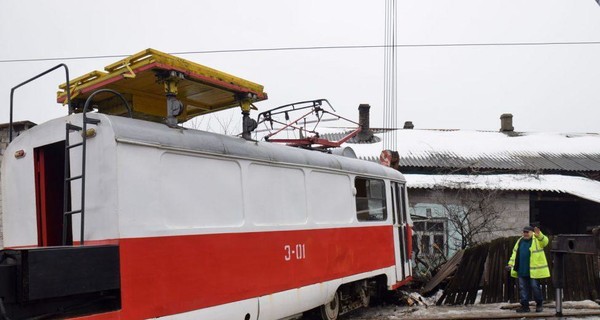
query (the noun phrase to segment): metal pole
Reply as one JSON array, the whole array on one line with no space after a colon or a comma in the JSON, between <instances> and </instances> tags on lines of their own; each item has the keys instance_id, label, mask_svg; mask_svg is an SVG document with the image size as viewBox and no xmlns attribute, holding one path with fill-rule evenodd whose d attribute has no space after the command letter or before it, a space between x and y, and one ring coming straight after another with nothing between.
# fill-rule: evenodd
<instances>
[{"instance_id":1,"label":"metal pole","mask_svg":"<svg viewBox=\"0 0 600 320\"><path fill-rule=\"evenodd\" d=\"M554 252L554 261L553 280L553 284L555 288L556 292L555 291L556 297L555 296L556 303L556 316L563 316L562 309L562 305L564 282L564 257L565 253L561 252Z\"/></svg>"},{"instance_id":2,"label":"metal pole","mask_svg":"<svg viewBox=\"0 0 600 320\"><path fill-rule=\"evenodd\" d=\"M561 288L556 288L556 311L555 315L558 316L562 316L562 297L563 289Z\"/></svg>"}]
</instances>

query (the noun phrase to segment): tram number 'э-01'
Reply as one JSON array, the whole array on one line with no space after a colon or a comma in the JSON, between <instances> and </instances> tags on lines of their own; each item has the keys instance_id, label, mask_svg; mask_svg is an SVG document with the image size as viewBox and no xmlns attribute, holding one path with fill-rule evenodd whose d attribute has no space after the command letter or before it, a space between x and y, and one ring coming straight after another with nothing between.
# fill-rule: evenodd
<instances>
[{"instance_id":1,"label":"tram number '\u044d-01'","mask_svg":"<svg viewBox=\"0 0 600 320\"><path fill-rule=\"evenodd\" d=\"M303 244L298 244L294 246L293 250L291 245L286 245L284 246L285 254L285 258L284 256L285 261L289 261L293 259L293 258L297 260L305 259L306 257L305 245Z\"/></svg>"},{"instance_id":2,"label":"tram number '\u044d-01'","mask_svg":"<svg viewBox=\"0 0 600 320\"><path fill-rule=\"evenodd\" d=\"M86 108L73 107L69 115L43 123L19 134L8 146L1 167L4 248L0 254L0 318L23 319L38 317L85 319L264 319L298 318L310 310L321 319L336 319L339 314L369 303L372 296L405 284L411 277L411 232L404 177L396 170L367 161L206 132L152 121L157 115L140 116L151 94L137 98L138 89L124 99L132 100L135 112L114 111L117 103L107 91L97 93L99 112L86 113ZM173 62L172 70L180 70L179 60L160 60L160 55L152 50L154 60L128 59L128 68L106 67L109 73L96 75L103 81L78 81L77 98L94 97L93 90L116 81L151 81ZM202 78L200 72L219 72L189 64L182 65L192 70L177 78L178 86L187 85L188 91L209 81L202 89L220 96L221 105L227 96L243 105L235 89L266 99L261 86L230 76ZM183 115L164 114L176 122L201 110L187 106ZM136 79L108 76L125 70L136 74ZM170 78L159 81L157 92L162 93ZM123 89L138 82L123 82L118 87Z\"/></svg>"}]
</instances>

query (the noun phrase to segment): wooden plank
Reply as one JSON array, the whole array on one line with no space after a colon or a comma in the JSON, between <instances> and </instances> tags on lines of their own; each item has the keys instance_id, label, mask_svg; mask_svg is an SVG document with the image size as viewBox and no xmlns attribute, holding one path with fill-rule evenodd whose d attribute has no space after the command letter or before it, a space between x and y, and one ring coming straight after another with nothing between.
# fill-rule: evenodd
<instances>
[{"instance_id":1,"label":"wooden plank","mask_svg":"<svg viewBox=\"0 0 600 320\"><path fill-rule=\"evenodd\" d=\"M454 254L439 270L431 279L429 282L427 282L421 291L421 294L426 294L430 292L438 286L441 282L445 280L451 275L455 272L462 259L465 250L460 250Z\"/></svg>"}]
</instances>

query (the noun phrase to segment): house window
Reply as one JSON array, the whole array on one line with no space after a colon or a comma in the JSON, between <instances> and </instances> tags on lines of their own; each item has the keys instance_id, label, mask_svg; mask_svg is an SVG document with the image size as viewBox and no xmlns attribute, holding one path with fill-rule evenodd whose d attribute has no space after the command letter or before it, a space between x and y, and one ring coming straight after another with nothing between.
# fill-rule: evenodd
<instances>
[{"instance_id":1,"label":"house window","mask_svg":"<svg viewBox=\"0 0 600 320\"><path fill-rule=\"evenodd\" d=\"M434 248L437 253L444 253L445 256L445 237L442 235L434 235L433 238L433 245L436 247Z\"/></svg>"},{"instance_id":2,"label":"house window","mask_svg":"<svg viewBox=\"0 0 600 320\"><path fill-rule=\"evenodd\" d=\"M355 178L356 198L356 203L357 217L358 221L383 221L387 219L386 195L385 192L385 184L383 180L360 178Z\"/></svg>"},{"instance_id":3,"label":"house window","mask_svg":"<svg viewBox=\"0 0 600 320\"><path fill-rule=\"evenodd\" d=\"M432 232L444 232L445 230L444 226L444 222L438 221L432 221L427 223L428 226L427 230L428 230Z\"/></svg>"},{"instance_id":4,"label":"house window","mask_svg":"<svg viewBox=\"0 0 600 320\"><path fill-rule=\"evenodd\" d=\"M447 218L433 218L431 219L414 220L413 225L413 229L419 240L419 244L420 252L425 255L442 255L447 256L448 252L448 225Z\"/></svg>"},{"instance_id":5,"label":"house window","mask_svg":"<svg viewBox=\"0 0 600 320\"><path fill-rule=\"evenodd\" d=\"M431 250L430 237L429 235L421 235L421 253L424 254L428 255L431 254Z\"/></svg>"},{"instance_id":6,"label":"house window","mask_svg":"<svg viewBox=\"0 0 600 320\"><path fill-rule=\"evenodd\" d=\"M425 231L425 222L423 221L415 221L413 225L413 230L418 231Z\"/></svg>"}]
</instances>

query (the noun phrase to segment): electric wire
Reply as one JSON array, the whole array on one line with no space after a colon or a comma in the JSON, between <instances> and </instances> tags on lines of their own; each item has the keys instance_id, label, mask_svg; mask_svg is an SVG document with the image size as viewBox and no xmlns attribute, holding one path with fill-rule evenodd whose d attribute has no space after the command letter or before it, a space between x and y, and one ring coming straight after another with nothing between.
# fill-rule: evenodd
<instances>
[{"instance_id":1,"label":"electric wire","mask_svg":"<svg viewBox=\"0 0 600 320\"><path fill-rule=\"evenodd\" d=\"M385 45L387 44L365 45L339 45L317 46L291 47L253 48L229 49L208 50L169 52L168 53L174 55L208 54L229 53L265 52L280 51L298 51L321 50L343 50L366 49L372 49L393 47L397 49L400 48L442 48L465 47L500 47L511 46L515 47L524 46L561 46L584 45L600 45L600 41L571 41L561 42L506 42L484 43L457 43L403 44ZM0 63L37 62L51 61L82 60L128 57L131 54L114 54L110 55L95 55L39 58L4 59L0 59Z\"/></svg>"},{"instance_id":2,"label":"electric wire","mask_svg":"<svg viewBox=\"0 0 600 320\"><path fill-rule=\"evenodd\" d=\"M387 100L388 94L388 73L389 69L388 62L388 49L386 46L384 49L384 56L383 75L384 79L383 90L383 127L386 128L389 126L388 121L389 117L389 113ZM388 13L389 11L389 0L385 0L385 10L384 17L385 15L384 30L384 44L387 45L388 43L388 39L389 27L388 29L389 21ZM383 131L383 143L384 149L387 148L387 132Z\"/></svg>"},{"instance_id":3,"label":"electric wire","mask_svg":"<svg viewBox=\"0 0 600 320\"><path fill-rule=\"evenodd\" d=\"M383 117L384 123L383 144L385 149L393 150L397 149L396 140L396 133L393 129L397 127L397 53L396 49L398 48L396 31L397 27L396 0L386 0L385 13L385 32L384 67L384 112Z\"/></svg>"},{"instance_id":4,"label":"electric wire","mask_svg":"<svg viewBox=\"0 0 600 320\"><path fill-rule=\"evenodd\" d=\"M392 62L393 60L392 69L393 76L392 79L392 104L391 106L393 111L392 114L391 125L390 129L393 129L397 127L398 110L397 101L397 46L397 15L396 0L392 0L393 2L392 10L393 20L393 24L392 53ZM391 130L392 136L391 146L391 150L397 150L398 146L396 141L397 131L395 130Z\"/></svg>"}]
</instances>

